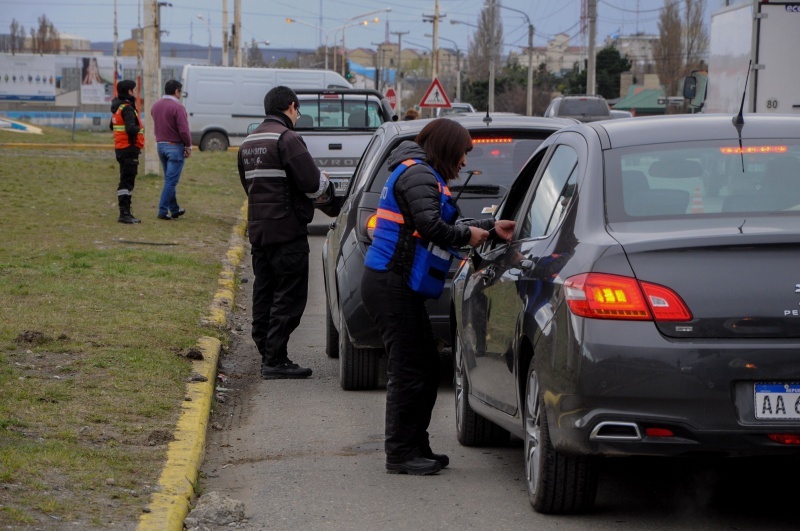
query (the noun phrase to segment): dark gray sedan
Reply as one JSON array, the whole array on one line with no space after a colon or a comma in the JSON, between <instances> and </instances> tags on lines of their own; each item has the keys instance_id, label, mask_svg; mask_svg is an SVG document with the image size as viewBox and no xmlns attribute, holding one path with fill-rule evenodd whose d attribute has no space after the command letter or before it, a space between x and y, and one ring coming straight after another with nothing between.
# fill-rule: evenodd
<instances>
[{"instance_id":1,"label":"dark gray sedan","mask_svg":"<svg viewBox=\"0 0 800 531\"><path fill-rule=\"evenodd\" d=\"M370 389L379 386L381 381L380 360L385 354L381 338L375 325L364 309L360 289L366 252L371 242L380 193L390 173L387 160L392 150L405 140L412 140L430 120L385 122L375 133L357 167L338 215L332 223L323 247L322 255L327 302L326 351L329 357L338 357L340 361L340 381L342 388L347 390ZM500 114L489 117L477 114L457 114L449 117L465 126L475 143L459 179L448 184L463 218L487 218L493 216L495 209L522 167L541 143L560 128L577 123L571 119L533 118L515 115ZM428 309L441 354L450 351L449 292L450 280L458 264L454 263L443 294L439 299L429 301Z\"/></svg>"},{"instance_id":2,"label":"dark gray sedan","mask_svg":"<svg viewBox=\"0 0 800 531\"><path fill-rule=\"evenodd\" d=\"M491 241L476 250L456 274L452 288L457 438L464 445L485 445L506 442L510 433L524 439L527 484L531 505L541 513L585 512L593 506L597 487L597 459L603 456L672 456L692 454L731 456L800 454L800 116L744 115L744 125L735 126L730 115L686 115L597 122L566 128L544 142L513 183L495 216L518 222L511 243Z\"/></svg>"}]
</instances>

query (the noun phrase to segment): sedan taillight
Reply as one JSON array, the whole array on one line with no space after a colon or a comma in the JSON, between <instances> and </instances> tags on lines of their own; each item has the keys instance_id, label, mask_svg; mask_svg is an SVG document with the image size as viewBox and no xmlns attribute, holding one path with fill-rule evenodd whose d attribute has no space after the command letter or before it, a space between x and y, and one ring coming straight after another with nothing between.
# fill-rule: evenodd
<instances>
[{"instance_id":1,"label":"sedan taillight","mask_svg":"<svg viewBox=\"0 0 800 531\"><path fill-rule=\"evenodd\" d=\"M573 314L583 317L602 319L632 320L679 321L690 321L692 316L685 304L675 292L666 287L651 283L638 281L634 278L600 273L585 273L568 278L564 284L566 302Z\"/></svg>"}]
</instances>

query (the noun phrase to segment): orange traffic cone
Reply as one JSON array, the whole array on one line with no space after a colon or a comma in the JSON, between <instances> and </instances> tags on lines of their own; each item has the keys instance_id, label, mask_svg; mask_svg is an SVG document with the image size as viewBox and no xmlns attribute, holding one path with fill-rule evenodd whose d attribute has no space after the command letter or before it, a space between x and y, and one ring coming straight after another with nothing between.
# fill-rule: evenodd
<instances>
[{"instance_id":1,"label":"orange traffic cone","mask_svg":"<svg viewBox=\"0 0 800 531\"><path fill-rule=\"evenodd\" d=\"M697 213L704 213L703 197L701 188L697 186L692 193L690 213L696 214Z\"/></svg>"}]
</instances>

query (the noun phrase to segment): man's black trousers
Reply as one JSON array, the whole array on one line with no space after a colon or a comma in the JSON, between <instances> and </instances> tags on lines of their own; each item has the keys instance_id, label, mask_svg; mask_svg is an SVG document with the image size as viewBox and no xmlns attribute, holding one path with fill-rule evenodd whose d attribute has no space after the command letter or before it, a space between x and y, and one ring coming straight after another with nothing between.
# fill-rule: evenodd
<instances>
[{"instance_id":1,"label":"man's black trousers","mask_svg":"<svg viewBox=\"0 0 800 531\"><path fill-rule=\"evenodd\" d=\"M431 455L428 430L441 376L441 365L431 324L425 305L425 299L409 289L401 274L393 272L375 272L365 267L361 288L364 305L379 329L388 357L388 374L385 428L385 447L387 462L400 463L419 456Z\"/></svg>"},{"instance_id":2,"label":"man's black trousers","mask_svg":"<svg viewBox=\"0 0 800 531\"><path fill-rule=\"evenodd\" d=\"M308 291L309 259L309 247L307 239L300 239L292 242L262 247L252 246L252 261L255 277L253 288L252 329L252 337L262 357L262 365L276 365L288 357L287 345L291 334L298 326L306 306Z\"/></svg>"}]
</instances>

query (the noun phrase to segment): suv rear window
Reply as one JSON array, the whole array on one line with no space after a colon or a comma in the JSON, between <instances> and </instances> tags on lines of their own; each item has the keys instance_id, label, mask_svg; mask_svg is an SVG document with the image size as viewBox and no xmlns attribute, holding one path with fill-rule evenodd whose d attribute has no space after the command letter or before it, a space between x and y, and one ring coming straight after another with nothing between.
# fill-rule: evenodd
<instances>
[{"instance_id":1,"label":"suv rear window","mask_svg":"<svg viewBox=\"0 0 800 531\"><path fill-rule=\"evenodd\" d=\"M462 193L463 198L481 196L501 198L510 186L525 163L549 133L544 133L542 138L536 138L528 133L518 132L498 132L491 136L472 135L474 148L467 156L467 165L461 172L459 178L450 182L449 186L454 197L459 194L470 171L474 170L480 172L473 175ZM370 192L380 193L390 173L388 166L388 155L386 155L370 186ZM463 212L465 217L479 217L481 212ZM391 150L404 140L410 140L414 137L399 138ZM460 199L459 204L463 208L467 202ZM500 201L494 201L495 205Z\"/></svg>"},{"instance_id":2,"label":"suv rear window","mask_svg":"<svg viewBox=\"0 0 800 531\"><path fill-rule=\"evenodd\" d=\"M584 115L599 116L607 116L611 114L606 103L598 99L563 99L559 107L558 116L580 116Z\"/></svg>"},{"instance_id":3,"label":"suv rear window","mask_svg":"<svg viewBox=\"0 0 800 531\"><path fill-rule=\"evenodd\" d=\"M355 100L346 100L339 97L329 97L306 99L300 97L300 115L295 128L303 130L318 130L355 128L375 130L382 124L380 103L376 101Z\"/></svg>"}]
</instances>

